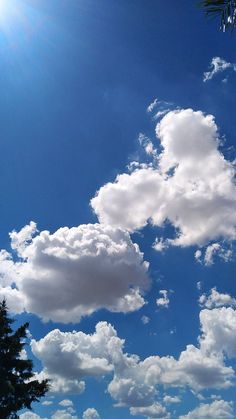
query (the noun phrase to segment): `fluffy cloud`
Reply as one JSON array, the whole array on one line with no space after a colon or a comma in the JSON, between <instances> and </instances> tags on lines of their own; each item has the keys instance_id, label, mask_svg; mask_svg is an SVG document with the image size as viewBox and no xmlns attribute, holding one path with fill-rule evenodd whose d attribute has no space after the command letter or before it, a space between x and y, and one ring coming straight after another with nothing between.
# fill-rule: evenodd
<instances>
[{"instance_id":1,"label":"fluffy cloud","mask_svg":"<svg viewBox=\"0 0 236 419\"><path fill-rule=\"evenodd\" d=\"M200 319L202 330L202 334L200 343L203 350L206 353L219 352L217 353L223 352L230 358L236 357L236 310L230 307L224 307L216 309L209 310L205 309L200 312Z\"/></svg>"},{"instance_id":2,"label":"fluffy cloud","mask_svg":"<svg viewBox=\"0 0 236 419\"><path fill-rule=\"evenodd\" d=\"M210 310L205 309L200 312L200 319L201 333L198 340L199 346L189 345L182 351L177 359L172 356L150 356L141 361L137 355L124 353L124 341L118 337L115 328L105 322L98 323L94 334L87 335L81 332L61 332L55 329L39 341L32 340L32 350L35 356L39 358L44 368L40 377L49 377L52 381L52 391L58 391L58 381L61 385L59 391L71 391L73 384L76 392L76 385L80 385L84 388L83 378L113 375L108 387L108 391L118 405L133 408L132 412L139 411L136 409L157 409L156 399L157 393L161 386L165 388L177 387L190 388L196 392L210 388L221 389L228 388L232 383L234 376L234 370L225 364L225 357L229 358L236 357L236 311L229 307L223 307ZM164 400L167 403L180 401L167 396ZM146 416L152 417L150 413Z\"/></svg>"},{"instance_id":3,"label":"fluffy cloud","mask_svg":"<svg viewBox=\"0 0 236 419\"><path fill-rule=\"evenodd\" d=\"M226 160L218 148L220 143L214 118L210 115L205 116L201 111L195 112L191 109L169 112L157 126L156 132L159 138L162 151L152 165L141 165L137 167L129 174L118 175L114 183L109 183L102 187L90 202L101 223L123 228L132 232L145 226L149 221L154 225L164 227L166 221L170 222L177 232L174 238L170 237L161 245L189 246L194 245L202 246L217 239L233 240L236 236L236 189L234 181L235 171L234 165Z\"/></svg>"},{"instance_id":4,"label":"fluffy cloud","mask_svg":"<svg viewBox=\"0 0 236 419\"><path fill-rule=\"evenodd\" d=\"M100 419L100 416L96 410L97 409L92 408L88 408L87 410L83 412L83 419Z\"/></svg>"},{"instance_id":5,"label":"fluffy cloud","mask_svg":"<svg viewBox=\"0 0 236 419\"><path fill-rule=\"evenodd\" d=\"M147 407L143 407L133 408L133 406L130 410L131 415L135 415L133 416L140 415L145 416L149 418L155 418L168 419L171 417L170 416L167 412L165 407L164 407L160 404L156 402L152 405Z\"/></svg>"},{"instance_id":6,"label":"fluffy cloud","mask_svg":"<svg viewBox=\"0 0 236 419\"><path fill-rule=\"evenodd\" d=\"M26 412L20 415L19 418L22 419L42 419L41 417L34 413L30 411L29 411L27 412Z\"/></svg>"},{"instance_id":7,"label":"fluffy cloud","mask_svg":"<svg viewBox=\"0 0 236 419\"><path fill-rule=\"evenodd\" d=\"M200 305L210 309L217 307L226 306L236 306L236 299L232 297L228 294L223 293L219 293L216 288L212 288L208 296L204 294L200 296L199 301Z\"/></svg>"},{"instance_id":8,"label":"fluffy cloud","mask_svg":"<svg viewBox=\"0 0 236 419\"><path fill-rule=\"evenodd\" d=\"M232 258L233 253L231 249L229 248L225 248L222 244L218 243L212 243L211 245L207 246L205 252L199 249L195 252L195 258L198 262L203 263L207 266L211 266L214 262L214 258L216 255L220 258L224 260L226 262L230 261Z\"/></svg>"},{"instance_id":9,"label":"fluffy cloud","mask_svg":"<svg viewBox=\"0 0 236 419\"><path fill-rule=\"evenodd\" d=\"M169 303L170 301L168 297L168 291L166 290L160 290L159 293L161 296L160 298L156 299L156 304L159 306L167 308L169 307Z\"/></svg>"},{"instance_id":10,"label":"fluffy cloud","mask_svg":"<svg viewBox=\"0 0 236 419\"><path fill-rule=\"evenodd\" d=\"M0 256L3 262L0 269L1 273L0 282L0 296L5 295L10 306L15 312L21 312L23 308L40 316L45 320L50 319L63 322L78 322L83 315L88 315L101 308L105 308L115 312L127 312L139 309L145 303L142 295L149 285L149 280L147 275L148 263L143 261L143 256L137 245L132 242L128 233L116 228L95 224L83 225L72 228L61 228L51 235L48 231L43 231L35 237L31 237L36 231L36 223L31 223L19 232L11 232L12 248L18 253L19 259L15 264L7 252L2 252ZM11 288L9 283L11 278Z\"/></svg>"},{"instance_id":11,"label":"fluffy cloud","mask_svg":"<svg viewBox=\"0 0 236 419\"><path fill-rule=\"evenodd\" d=\"M232 402L228 402L223 400L217 400L210 404L202 404L198 407L186 415L182 416L180 416L180 419L213 419L211 418L218 419L227 419L234 418L233 407L233 406Z\"/></svg>"},{"instance_id":12,"label":"fluffy cloud","mask_svg":"<svg viewBox=\"0 0 236 419\"><path fill-rule=\"evenodd\" d=\"M72 392L79 393L84 390L84 383L80 381L83 377L94 376L92 377L101 376L111 373L114 368L113 366L110 347L114 344L122 345L122 341L117 336L115 329L110 325L105 322L101 322L97 324L95 333L91 335L87 335L82 332L62 332L57 329L52 331L42 339L38 341L33 340L31 345L34 355L40 359L44 367L43 372L40 377L48 377L52 379L52 391L59 392ZM57 385L60 381L60 387Z\"/></svg>"},{"instance_id":13,"label":"fluffy cloud","mask_svg":"<svg viewBox=\"0 0 236 419\"><path fill-rule=\"evenodd\" d=\"M60 407L61 406L66 407L71 407L73 406L73 402L72 401L68 399L65 399L59 402Z\"/></svg>"},{"instance_id":14,"label":"fluffy cloud","mask_svg":"<svg viewBox=\"0 0 236 419\"><path fill-rule=\"evenodd\" d=\"M72 414L66 410L57 410L51 417L51 419L78 419L77 415Z\"/></svg>"},{"instance_id":15,"label":"fluffy cloud","mask_svg":"<svg viewBox=\"0 0 236 419\"><path fill-rule=\"evenodd\" d=\"M214 57L211 62L210 66L211 70L207 72L204 72L203 79L204 82L211 80L216 74L221 73L224 71L228 69L233 69L231 70L236 71L236 65L226 61L223 59L219 57Z\"/></svg>"}]
</instances>

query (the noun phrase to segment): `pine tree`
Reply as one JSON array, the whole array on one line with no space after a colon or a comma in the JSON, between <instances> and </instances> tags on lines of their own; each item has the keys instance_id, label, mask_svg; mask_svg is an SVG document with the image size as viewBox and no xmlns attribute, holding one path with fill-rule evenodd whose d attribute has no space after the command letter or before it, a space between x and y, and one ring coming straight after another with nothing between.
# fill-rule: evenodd
<instances>
[{"instance_id":1,"label":"pine tree","mask_svg":"<svg viewBox=\"0 0 236 419\"><path fill-rule=\"evenodd\" d=\"M209 16L216 17L220 17L220 28L223 32L230 28L233 29L236 25L236 0L202 0L201 3L204 8L207 15Z\"/></svg>"},{"instance_id":2,"label":"pine tree","mask_svg":"<svg viewBox=\"0 0 236 419\"><path fill-rule=\"evenodd\" d=\"M31 409L31 402L39 402L39 398L45 395L49 388L49 384L48 380L44 380L41 382L34 380L33 363L30 359L22 359L21 353L25 343L29 322L19 327L14 333L11 326L14 320L9 317L5 299L0 304L0 419L16 419L20 417L16 413L23 408Z\"/></svg>"}]
</instances>

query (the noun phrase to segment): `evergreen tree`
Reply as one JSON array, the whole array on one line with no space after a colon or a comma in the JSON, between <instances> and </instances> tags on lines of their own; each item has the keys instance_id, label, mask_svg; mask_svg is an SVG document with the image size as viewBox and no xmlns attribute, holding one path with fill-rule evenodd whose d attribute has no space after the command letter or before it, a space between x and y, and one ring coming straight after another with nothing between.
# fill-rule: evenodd
<instances>
[{"instance_id":1,"label":"evergreen tree","mask_svg":"<svg viewBox=\"0 0 236 419\"><path fill-rule=\"evenodd\" d=\"M13 332L11 325L15 321L8 317L6 302L4 299L0 304L0 419L16 419L20 417L16 413L23 408L31 409L31 402L39 402L39 398L45 395L49 388L49 384L48 380L44 380L41 382L34 380L33 365L32 361L27 359L22 359L21 352L25 344L25 340L29 323L26 323Z\"/></svg>"},{"instance_id":2,"label":"evergreen tree","mask_svg":"<svg viewBox=\"0 0 236 419\"><path fill-rule=\"evenodd\" d=\"M223 32L230 28L233 29L236 24L236 0L204 0L201 2L205 10L207 15L210 16L215 17L219 17L220 19L220 28Z\"/></svg>"}]
</instances>

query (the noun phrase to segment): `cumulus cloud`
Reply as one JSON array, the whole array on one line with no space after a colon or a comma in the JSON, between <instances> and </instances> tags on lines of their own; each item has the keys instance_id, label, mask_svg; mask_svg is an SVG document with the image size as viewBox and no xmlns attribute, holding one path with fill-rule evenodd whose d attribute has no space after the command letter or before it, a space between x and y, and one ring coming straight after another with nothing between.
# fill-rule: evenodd
<instances>
[{"instance_id":1,"label":"cumulus cloud","mask_svg":"<svg viewBox=\"0 0 236 419\"><path fill-rule=\"evenodd\" d=\"M57 410L51 417L51 419L78 419L77 415L75 415L72 413L71 413L67 410Z\"/></svg>"},{"instance_id":2,"label":"cumulus cloud","mask_svg":"<svg viewBox=\"0 0 236 419\"><path fill-rule=\"evenodd\" d=\"M166 290L160 290L159 293L161 296L160 298L156 299L156 303L158 307L159 306L162 307L167 308L169 307L169 303L170 301L168 297L168 291Z\"/></svg>"},{"instance_id":3,"label":"cumulus cloud","mask_svg":"<svg viewBox=\"0 0 236 419\"><path fill-rule=\"evenodd\" d=\"M228 419L233 418L235 417L233 411L233 403L222 400L217 400L210 404L202 404L198 407L186 415L180 416L180 418L178 419L213 419L211 418L218 419Z\"/></svg>"},{"instance_id":4,"label":"cumulus cloud","mask_svg":"<svg viewBox=\"0 0 236 419\"><path fill-rule=\"evenodd\" d=\"M216 255L220 258L224 260L226 262L230 261L232 258L233 253L231 249L230 248L226 248L222 245L219 243L212 243L212 244L206 247L205 252L199 249L195 252L195 259L199 262L204 264L207 266L211 266L214 262L214 258Z\"/></svg>"},{"instance_id":5,"label":"cumulus cloud","mask_svg":"<svg viewBox=\"0 0 236 419\"><path fill-rule=\"evenodd\" d=\"M53 401L49 400L45 400L47 401L43 401L41 402L42 406L49 406L53 404Z\"/></svg>"},{"instance_id":6,"label":"cumulus cloud","mask_svg":"<svg viewBox=\"0 0 236 419\"><path fill-rule=\"evenodd\" d=\"M131 407L130 412L132 416L140 415L145 416L149 418L155 418L168 419L171 417L170 416L167 412L165 407L164 407L160 404L156 402L152 405L147 407Z\"/></svg>"},{"instance_id":7,"label":"cumulus cloud","mask_svg":"<svg viewBox=\"0 0 236 419\"><path fill-rule=\"evenodd\" d=\"M38 415L30 411L26 412L20 415L19 418L22 419L43 419L43 418L42 418ZM45 417L44 419L47 419Z\"/></svg>"},{"instance_id":8,"label":"cumulus cloud","mask_svg":"<svg viewBox=\"0 0 236 419\"><path fill-rule=\"evenodd\" d=\"M60 407L61 406L66 407L71 407L73 406L73 402L72 401L68 399L65 399L59 402Z\"/></svg>"},{"instance_id":9,"label":"cumulus cloud","mask_svg":"<svg viewBox=\"0 0 236 419\"><path fill-rule=\"evenodd\" d=\"M235 169L233 164L225 159L219 148L220 141L216 124L212 115L204 115L201 111L195 112L191 109L168 112L157 126L156 130L162 150L158 157L158 161L151 165L137 165L131 173L118 175L115 182L108 183L99 189L96 195L91 201L91 206L102 223L125 229L131 232L142 228L149 222L156 226L164 228L167 221L175 228L175 235L164 240L160 236L157 241L163 246L171 245L178 246L204 246L212 242L223 239L230 241L236 238L236 189L234 181Z\"/></svg>"},{"instance_id":10,"label":"cumulus cloud","mask_svg":"<svg viewBox=\"0 0 236 419\"><path fill-rule=\"evenodd\" d=\"M110 347L113 341L118 339L115 329L110 325L105 322L101 322L97 324L95 333L91 335L87 335L82 332L62 332L57 329L52 331L39 341L32 340L31 347L34 355L40 359L44 367L41 377L48 377L52 379L52 386L51 390L55 392L72 392L79 393L84 390L84 383L80 381L84 377L91 377L102 376L106 374L110 374L114 369L110 353ZM60 381L60 386L57 385Z\"/></svg>"},{"instance_id":11,"label":"cumulus cloud","mask_svg":"<svg viewBox=\"0 0 236 419\"><path fill-rule=\"evenodd\" d=\"M161 386L166 389L178 387L189 388L196 392L206 389L225 389L232 385L234 374L233 368L225 364L225 360L236 356L236 312L230 306L211 310L204 309L200 313L200 319L201 333L198 340L198 346L189 345L181 352L179 357L153 355L141 360L137 355L124 353L124 341L118 337L115 328L105 322L98 323L94 334L88 335L82 332L61 332L55 329L39 341L32 340L32 350L35 356L39 358L43 365L42 377L49 377L52 381L52 391L56 391L55 387L60 380L61 386L60 391L67 389L71 391L70 385L84 382L80 381L88 377L96 377L111 376L111 380L108 386L108 391L118 406L126 406L133 409L144 408L150 408L156 405L156 397ZM177 401L177 399L166 396L165 403Z\"/></svg>"},{"instance_id":12,"label":"cumulus cloud","mask_svg":"<svg viewBox=\"0 0 236 419\"><path fill-rule=\"evenodd\" d=\"M96 409L92 408L88 408L87 410L83 412L83 419L100 419L100 416Z\"/></svg>"},{"instance_id":13,"label":"cumulus cloud","mask_svg":"<svg viewBox=\"0 0 236 419\"><path fill-rule=\"evenodd\" d=\"M210 310L205 309L200 312L200 319L202 331L201 342L201 347L205 353L219 352L217 353L223 352L230 358L236 357L236 310L230 307L223 307Z\"/></svg>"},{"instance_id":14,"label":"cumulus cloud","mask_svg":"<svg viewBox=\"0 0 236 419\"><path fill-rule=\"evenodd\" d=\"M204 294L200 296L199 301L200 305L210 309L217 307L226 306L236 306L236 299L232 297L228 294L223 293L219 293L216 288L212 288L210 291L209 295Z\"/></svg>"},{"instance_id":15,"label":"cumulus cloud","mask_svg":"<svg viewBox=\"0 0 236 419\"><path fill-rule=\"evenodd\" d=\"M210 65L210 71L204 72L203 79L204 82L206 82L212 79L216 74L221 73L228 69L233 69L231 70L236 71L236 64L230 63L219 57L213 57L211 62Z\"/></svg>"},{"instance_id":16,"label":"cumulus cloud","mask_svg":"<svg viewBox=\"0 0 236 419\"><path fill-rule=\"evenodd\" d=\"M51 234L46 230L33 237L36 232L36 223L31 223L19 232L11 232L12 246L19 256L19 260L14 263L8 252L1 252L3 263L0 268L0 296L5 295L12 311L20 312L24 309L40 316L46 320L50 319L62 322L78 322L82 316L90 314L99 309L104 308L114 312L127 312L136 310L143 306L145 302L142 295L149 286L149 281L147 273L148 263L143 261L143 255L140 251L138 245L133 243L128 233L119 229L98 224L91 224L70 228L64 227Z\"/></svg>"}]
</instances>

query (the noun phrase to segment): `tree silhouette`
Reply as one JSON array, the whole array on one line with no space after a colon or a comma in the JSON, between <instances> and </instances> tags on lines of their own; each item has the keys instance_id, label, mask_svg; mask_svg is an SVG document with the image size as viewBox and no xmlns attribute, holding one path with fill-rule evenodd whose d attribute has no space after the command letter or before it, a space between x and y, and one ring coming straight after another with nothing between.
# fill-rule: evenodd
<instances>
[{"instance_id":1,"label":"tree silhouette","mask_svg":"<svg viewBox=\"0 0 236 419\"><path fill-rule=\"evenodd\" d=\"M236 0L203 0L201 3L203 7L204 8L205 8L206 15L214 17L219 17L220 19L220 28L223 32L230 28L233 29L236 24Z\"/></svg>"},{"instance_id":2,"label":"tree silhouette","mask_svg":"<svg viewBox=\"0 0 236 419\"><path fill-rule=\"evenodd\" d=\"M39 402L39 398L45 395L49 388L49 384L48 380L44 380L41 382L34 380L33 363L31 360L22 358L22 350L25 345L25 340L29 323L26 323L13 332L11 326L14 320L8 317L8 310L4 299L0 304L0 419L16 419L20 417L16 413L23 408L31 409L31 402Z\"/></svg>"}]
</instances>

